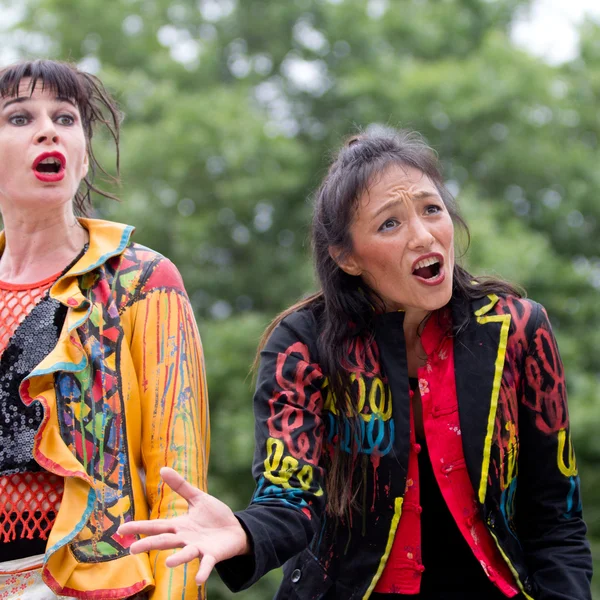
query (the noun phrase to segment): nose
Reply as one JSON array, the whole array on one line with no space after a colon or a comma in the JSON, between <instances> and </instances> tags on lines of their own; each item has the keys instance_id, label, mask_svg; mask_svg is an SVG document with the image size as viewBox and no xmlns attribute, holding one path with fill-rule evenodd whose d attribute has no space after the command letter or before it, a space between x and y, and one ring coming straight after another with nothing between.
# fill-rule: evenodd
<instances>
[{"instance_id":1,"label":"nose","mask_svg":"<svg viewBox=\"0 0 600 600\"><path fill-rule=\"evenodd\" d=\"M410 236L408 245L411 250L427 249L431 247L435 239L426 224L419 217L415 216L414 218L409 220L409 232Z\"/></svg>"},{"instance_id":2,"label":"nose","mask_svg":"<svg viewBox=\"0 0 600 600\"><path fill-rule=\"evenodd\" d=\"M48 116L41 121L39 129L36 135L36 143L39 144L49 144L47 145L56 144L59 142L59 137L54 121Z\"/></svg>"}]
</instances>

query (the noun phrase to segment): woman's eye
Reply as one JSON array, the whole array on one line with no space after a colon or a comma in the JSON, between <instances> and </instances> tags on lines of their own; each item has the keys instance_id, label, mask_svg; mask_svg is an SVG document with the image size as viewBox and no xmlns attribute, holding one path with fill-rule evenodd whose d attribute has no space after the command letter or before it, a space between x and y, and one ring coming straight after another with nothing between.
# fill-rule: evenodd
<instances>
[{"instance_id":1,"label":"woman's eye","mask_svg":"<svg viewBox=\"0 0 600 600\"><path fill-rule=\"evenodd\" d=\"M428 205L425 210L426 214L435 214L439 212L441 212L442 208L438 205Z\"/></svg>"},{"instance_id":2,"label":"woman's eye","mask_svg":"<svg viewBox=\"0 0 600 600\"><path fill-rule=\"evenodd\" d=\"M385 231L391 229L392 229L398 225L400 223L395 219L388 219L380 226L379 230L381 231Z\"/></svg>"},{"instance_id":3,"label":"woman's eye","mask_svg":"<svg viewBox=\"0 0 600 600\"><path fill-rule=\"evenodd\" d=\"M63 115L58 116L56 120L58 124L66 126L73 125L75 121L75 120L72 116L67 114L63 114Z\"/></svg>"},{"instance_id":4,"label":"woman's eye","mask_svg":"<svg viewBox=\"0 0 600 600\"><path fill-rule=\"evenodd\" d=\"M17 126L23 126L27 124L28 122L28 118L24 115L14 115L10 117L9 122L14 125Z\"/></svg>"}]
</instances>

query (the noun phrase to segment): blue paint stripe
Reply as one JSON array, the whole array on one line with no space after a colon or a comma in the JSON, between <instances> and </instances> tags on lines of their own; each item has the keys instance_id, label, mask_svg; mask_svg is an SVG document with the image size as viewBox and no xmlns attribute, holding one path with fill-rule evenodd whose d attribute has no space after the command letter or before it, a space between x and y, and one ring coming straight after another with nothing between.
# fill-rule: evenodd
<instances>
[{"instance_id":1,"label":"blue paint stripe","mask_svg":"<svg viewBox=\"0 0 600 600\"><path fill-rule=\"evenodd\" d=\"M576 488L576 481L575 477L570 477L570 489L568 493L567 500L567 510L565 514L564 513L565 518L571 518L573 510L573 503L574 495Z\"/></svg>"},{"instance_id":2,"label":"blue paint stripe","mask_svg":"<svg viewBox=\"0 0 600 600\"><path fill-rule=\"evenodd\" d=\"M33 371L24 379L27 380L35 376L39 376L53 373L57 371L76 372L80 371L86 366L87 362L87 358L84 357L79 363L64 362L56 363L50 367L46 369L36 370Z\"/></svg>"},{"instance_id":3,"label":"blue paint stripe","mask_svg":"<svg viewBox=\"0 0 600 600\"><path fill-rule=\"evenodd\" d=\"M119 245L116 249L110 251L102 256L93 264L80 271L68 273L67 276L78 276L93 270L105 263L110 258L121 253L125 248L134 229L134 227L127 225L122 235Z\"/></svg>"},{"instance_id":4,"label":"blue paint stripe","mask_svg":"<svg viewBox=\"0 0 600 600\"><path fill-rule=\"evenodd\" d=\"M79 321L75 323L68 329L69 333L71 333L76 329L80 327L89 319L91 312L92 308L91 305L90 305L84 316Z\"/></svg>"}]
</instances>

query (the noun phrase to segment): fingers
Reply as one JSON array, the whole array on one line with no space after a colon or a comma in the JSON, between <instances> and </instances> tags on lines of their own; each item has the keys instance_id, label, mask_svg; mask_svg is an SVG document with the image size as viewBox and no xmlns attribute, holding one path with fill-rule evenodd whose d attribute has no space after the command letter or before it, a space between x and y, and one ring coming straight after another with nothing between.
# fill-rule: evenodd
<instances>
[{"instance_id":1,"label":"fingers","mask_svg":"<svg viewBox=\"0 0 600 600\"><path fill-rule=\"evenodd\" d=\"M138 534L147 535L156 535L166 533L175 533L176 531L173 519L155 519L151 520L133 521L122 524L118 529L119 535L134 535Z\"/></svg>"},{"instance_id":2,"label":"fingers","mask_svg":"<svg viewBox=\"0 0 600 600\"><path fill-rule=\"evenodd\" d=\"M170 568L173 568L185 563L189 562L195 559L200 556L200 552L198 548L192 545L186 545L183 549L168 557L165 562L166 566Z\"/></svg>"},{"instance_id":3,"label":"fingers","mask_svg":"<svg viewBox=\"0 0 600 600\"><path fill-rule=\"evenodd\" d=\"M205 493L192 485L174 470L168 467L161 467L160 472L162 479L168 486L181 496L191 505L192 505Z\"/></svg>"},{"instance_id":4,"label":"fingers","mask_svg":"<svg viewBox=\"0 0 600 600\"><path fill-rule=\"evenodd\" d=\"M144 538L133 543L130 548L131 554L137 554L154 550L164 550L178 548L185 546L185 542L177 535L172 533L165 533Z\"/></svg>"},{"instance_id":5,"label":"fingers","mask_svg":"<svg viewBox=\"0 0 600 600\"><path fill-rule=\"evenodd\" d=\"M204 555L201 560L199 569L196 576L195 580L198 586L206 582L216 563L216 561L214 557L210 555Z\"/></svg>"}]
</instances>

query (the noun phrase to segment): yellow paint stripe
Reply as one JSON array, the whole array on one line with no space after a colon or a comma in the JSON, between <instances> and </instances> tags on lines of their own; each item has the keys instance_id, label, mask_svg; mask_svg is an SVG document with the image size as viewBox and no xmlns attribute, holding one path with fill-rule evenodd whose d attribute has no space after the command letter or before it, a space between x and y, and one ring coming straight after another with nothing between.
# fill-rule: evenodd
<instances>
[{"instance_id":1,"label":"yellow paint stripe","mask_svg":"<svg viewBox=\"0 0 600 600\"><path fill-rule=\"evenodd\" d=\"M481 324L492 322L501 322L502 324L498 349L495 365L495 371L488 419L486 436L484 446L481 477L478 495L479 501L483 504L485 498L487 487L487 478L489 467L494 424L501 384L511 318L509 314L484 317L478 316L477 321Z\"/></svg>"},{"instance_id":2,"label":"yellow paint stripe","mask_svg":"<svg viewBox=\"0 0 600 600\"><path fill-rule=\"evenodd\" d=\"M518 573L510 560L503 550L498 541L496 535L492 531L488 529L490 532L504 560L508 566L525 598L528 600L535 600L531 596L526 593L523 586Z\"/></svg>"},{"instance_id":3,"label":"yellow paint stripe","mask_svg":"<svg viewBox=\"0 0 600 600\"><path fill-rule=\"evenodd\" d=\"M390 554L398 524L401 516L402 511L403 497L399 497L395 499L394 514L390 527L385 551L382 557L381 557L378 569L372 581L363 598L363 600L367 600L369 598L382 574Z\"/></svg>"},{"instance_id":4,"label":"yellow paint stripe","mask_svg":"<svg viewBox=\"0 0 600 600\"><path fill-rule=\"evenodd\" d=\"M489 294L488 297L490 299L490 303L484 306L475 312L476 317L480 317L489 312L498 301L499 299L497 295L495 294Z\"/></svg>"},{"instance_id":5,"label":"yellow paint stripe","mask_svg":"<svg viewBox=\"0 0 600 600\"><path fill-rule=\"evenodd\" d=\"M567 429L561 429L558 433L558 450L557 457L558 467L561 473L567 478L576 476L578 473L575 456L570 434L567 436ZM564 457L565 447L568 443L567 451L568 455L568 466L565 462Z\"/></svg>"}]
</instances>

